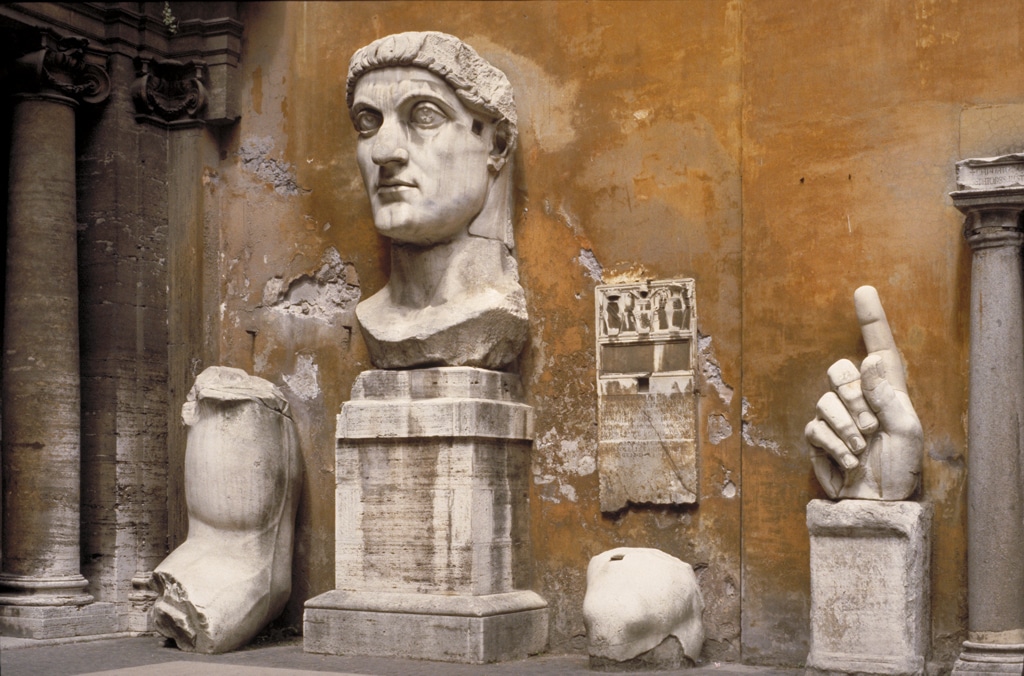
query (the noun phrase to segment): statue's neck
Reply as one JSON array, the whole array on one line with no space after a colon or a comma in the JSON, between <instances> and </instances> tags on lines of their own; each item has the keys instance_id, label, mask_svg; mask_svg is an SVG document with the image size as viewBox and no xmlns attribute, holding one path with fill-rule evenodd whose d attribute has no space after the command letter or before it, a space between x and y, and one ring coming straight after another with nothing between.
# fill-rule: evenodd
<instances>
[{"instance_id":1,"label":"statue's neck","mask_svg":"<svg viewBox=\"0 0 1024 676\"><path fill-rule=\"evenodd\" d=\"M499 241L466 234L448 242L428 247L421 247L393 242L391 249L391 274L389 283L391 302L398 306L414 309L436 306L477 293L482 287L494 287L509 274L510 257L504 244Z\"/></svg>"}]
</instances>

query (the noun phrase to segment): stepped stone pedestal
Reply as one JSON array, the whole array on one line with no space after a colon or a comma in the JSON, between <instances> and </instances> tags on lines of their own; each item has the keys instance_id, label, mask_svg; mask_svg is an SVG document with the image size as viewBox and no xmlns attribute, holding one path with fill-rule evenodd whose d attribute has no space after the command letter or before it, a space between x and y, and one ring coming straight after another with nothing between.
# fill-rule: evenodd
<instances>
[{"instance_id":1,"label":"stepped stone pedestal","mask_svg":"<svg viewBox=\"0 0 1024 676\"><path fill-rule=\"evenodd\" d=\"M929 506L905 501L844 500L836 503L826 500L813 500L807 506L807 519L811 549L811 613L810 652L806 661L808 673L840 673L906 675L923 674L928 651L930 629L929 580L931 510Z\"/></svg>"},{"instance_id":2,"label":"stepped stone pedestal","mask_svg":"<svg viewBox=\"0 0 1024 676\"><path fill-rule=\"evenodd\" d=\"M542 651L547 645L548 613L546 601L527 589L528 480L533 431L533 409L522 402L517 375L470 367L443 367L403 371L374 370L361 373L338 418L336 468L336 589L307 601L304 620L304 650L317 653L386 656L471 663L482 663L521 658Z\"/></svg>"}]
</instances>

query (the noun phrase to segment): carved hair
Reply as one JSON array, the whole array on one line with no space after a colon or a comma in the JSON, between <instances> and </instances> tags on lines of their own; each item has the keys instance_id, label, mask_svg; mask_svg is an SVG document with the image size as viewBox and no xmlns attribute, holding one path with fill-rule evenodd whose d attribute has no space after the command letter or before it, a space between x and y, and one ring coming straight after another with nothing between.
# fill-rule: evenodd
<instances>
[{"instance_id":1,"label":"carved hair","mask_svg":"<svg viewBox=\"0 0 1024 676\"><path fill-rule=\"evenodd\" d=\"M487 62L471 47L452 35L434 31L428 32L408 32L390 35L375 41L355 52L350 61L347 79L347 105L351 114L355 88L360 77L370 71L392 67L420 67L444 79L460 100L470 108L485 112L497 119L506 121L508 127L506 140L510 151L514 148L517 135L517 118L512 87L504 73Z\"/></svg>"}]
</instances>

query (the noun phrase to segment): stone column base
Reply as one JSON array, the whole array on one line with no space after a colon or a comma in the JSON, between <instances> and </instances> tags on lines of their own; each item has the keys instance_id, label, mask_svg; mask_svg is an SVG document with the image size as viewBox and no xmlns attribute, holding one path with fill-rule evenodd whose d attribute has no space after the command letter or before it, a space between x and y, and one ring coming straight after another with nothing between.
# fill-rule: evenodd
<instances>
[{"instance_id":1,"label":"stone column base","mask_svg":"<svg viewBox=\"0 0 1024 676\"><path fill-rule=\"evenodd\" d=\"M548 604L533 591L520 591L478 596L450 596L412 593L354 592L334 590L306 601L304 617L304 651L313 653L407 658L479 664L524 658L541 652L546 648L548 637Z\"/></svg>"},{"instance_id":2,"label":"stone column base","mask_svg":"<svg viewBox=\"0 0 1024 676\"><path fill-rule=\"evenodd\" d=\"M952 672L953 676L964 676L974 674L1012 674L1017 675L1024 674L1024 644L994 644L965 641L963 645L963 650L954 665Z\"/></svg>"},{"instance_id":3,"label":"stone column base","mask_svg":"<svg viewBox=\"0 0 1024 676\"><path fill-rule=\"evenodd\" d=\"M117 609L114 603L92 603L85 605L43 606L23 605L0 605L0 636L36 639L52 639L117 633L120 629Z\"/></svg>"},{"instance_id":4,"label":"stone column base","mask_svg":"<svg viewBox=\"0 0 1024 676\"><path fill-rule=\"evenodd\" d=\"M846 500L836 503L825 500L813 500L807 506L807 523L810 534L811 595L810 650L806 664L808 673L846 673L912 676L923 674L930 641L929 571L931 510L929 506L913 502L885 502L865 500Z\"/></svg>"}]
</instances>

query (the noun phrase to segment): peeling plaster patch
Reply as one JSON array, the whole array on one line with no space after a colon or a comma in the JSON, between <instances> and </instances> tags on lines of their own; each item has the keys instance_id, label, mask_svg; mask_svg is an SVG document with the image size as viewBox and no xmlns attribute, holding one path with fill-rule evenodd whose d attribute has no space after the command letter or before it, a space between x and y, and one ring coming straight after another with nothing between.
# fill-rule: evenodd
<instances>
[{"instance_id":1,"label":"peeling plaster patch","mask_svg":"<svg viewBox=\"0 0 1024 676\"><path fill-rule=\"evenodd\" d=\"M733 430L726 416L719 413L713 413L708 418L708 430L709 440L712 445L717 445L732 435Z\"/></svg>"},{"instance_id":2,"label":"peeling plaster patch","mask_svg":"<svg viewBox=\"0 0 1024 676\"><path fill-rule=\"evenodd\" d=\"M722 482L721 495L727 499L734 499L739 493L739 487L733 482L731 476L733 471L726 469L724 465L719 466L724 474L724 478Z\"/></svg>"},{"instance_id":3,"label":"peeling plaster patch","mask_svg":"<svg viewBox=\"0 0 1024 676\"><path fill-rule=\"evenodd\" d=\"M274 145L272 137L250 137L241 144L237 154L241 158L243 169L253 173L260 179L273 185L275 192L282 195L298 195L301 191L294 177L292 164L268 156Z\"/></svg>"},{"instance_id":4,"label":"peeling plaster patch","mask_svg":"<svg viewBox=\"0 0 1024 676\"><path fill-rule=\"evenodd\" d=\"M736 497L738 491L736 486L730 479L726 479L723 484L722 492L722 496L728 499L732 499Z\"/></svg>"},{"instance_id":5,"label":"peeling plaster patch","mask_svg":"<svg viewBox=\"0 0 1024 676\"><path fill-rule=\"evenodd\" d=\"M655 278L642 264L635 267L625 271L608 274L604 281L605 284L615 284L640 283Z\"/></svg>"},{"instance_id":6,"label":"peeling plaster patch","mask_svg":"<svg viewBox=\"0 0 1024 676\"><path fill-rule=\"evenodd\" d=\"M587 476L597 471L597 464L596 457L585 450L577 439L560 439L555 430L551 429L537 440L536 445L538 456L545 457L558 473L580 476Z\"/></svg>"},{"instance_id":7,"label":"peeling plaster patch","mask_svg":"<svg viewBox=\"0 0 1024 676\"><path fill-rule=\"evenodd\" d=\"M741 432L743 441L749 446L753 446L765 449L772 454L780 457L785 456L779 444L775 441L761 434L749 420L750 403L744 396L741 401L741 408L742 428Z\"/></svg>"},{"instance_id":8,"label":"peeling plaster patch","mask_svg":"<svg viewBox=\"0 0 1024 676\"><path fill-rule=\"evenodd\" d=\"M321 393L318 382L318 367L311 355L299 355L296 361L295 372L290 375L284 375L283 378L288 388L300 398L306 401L315 400Z\"/></svg>"},{"instance_id":9,"label":"peeling plaster patch","mask_svg":"<svg viewBox=\"0 0 1024 676\"><path fill-rule=\"evenodd\" d=\"M712 344L712 337L698 333L698 358L704 380L713 386L724 404L730 405L735 390L723 381L721 368L714 355Z\"/></svg>"},{"instance_id":10,"label":"peeling plaster patch","mask_svg":"<svg viewBox=\"0 0 1024 676\"><path fill-rule=\"evenodd\" d=\"M556 477L549 475L542 475L536 474L534 477L534 484L540 487L538 494L543 501L550 502L557 504L562 501L557 495L562 492L559 489L560 484L556 484Z\"/></svg>"},{"instance_id":11,"label":"peeling plaster patch","mask_svg":"<svg viewBox=\"0 0 1024 676\"><path fill-rule=\"evenodd\" d=\"M337 249L330 247L323 254L320 267L315 273L301 275L287 283L279 276L268 280L263 289L263 306L282 313L309 317L330 324L340 315L351 315L361 296L359 281L354 267L350 262L343 261Z\"/></svg>"},{"instance_id":12,"label":"peeling plaster patch","mask_svg":"<svg viewBox=\"0 0 1024 676\"><path fill-rule=\"evenodd\" d=\"M603 267L590 249L581 249L578 259L579 264L586 270L586 274L592 278L597 283L602 283L602 279Z\"/></svg>"},{"instance_id":13,"label":"peeling plaster patch","mask_svg":"<svg viewBox=\"0 0 1024 676\"><path fill-rule=\"evenodd\" d=\"M574 503L577 502L577 494L573 486L566 484L559 483L559 490L562 495L566 497L567 500Z\"/></svg>"}]
</instances>

